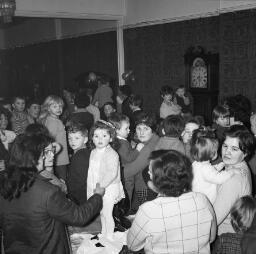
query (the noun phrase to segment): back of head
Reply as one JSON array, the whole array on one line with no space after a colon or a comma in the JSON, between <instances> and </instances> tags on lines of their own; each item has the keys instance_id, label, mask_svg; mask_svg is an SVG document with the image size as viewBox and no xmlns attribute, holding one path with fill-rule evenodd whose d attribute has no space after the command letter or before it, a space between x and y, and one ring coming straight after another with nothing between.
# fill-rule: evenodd
<instances>
[{"instance_id":1,"label":"back of head","mask_svg":"<svg viewBox=\"0 0 256 254\"><path fill-rule=\"evenodd\" d=\"M191 185L193 176L191 167L191 163L189 159L181 153L177 151L173 150L165 151L167 150L159 150L151 153L151 154L152 178L153 183L159 193L172 197L178 197L183 194L187 192L191 191Z\"/></svg>"},{"instance_id":2,"label":"back of head","mask_svg":"<svg viewBox=\"0 0 256 254\"><path fill-rule=\"evenodd\" d=\"M182 117L177 115L171 115L167 117L166 117L163 122L163 127L164 133L166 136L175 137L179 137L184 129L184 122Z\"/></svg>"},{"instance_id":3,"label":"back of head","mask_svg":"<svg viewBox=\"0 0 256 254\"><path fill-rule=\"evenodd\" d=\"M118 131L121 128L122 122L128 122L129 124L129 118L125 115L115 112L113 113L112 113L108 119L108 123L109 121Z\"/></svg>"},{"instance_id":4,"label":"back of head","mask_svg":"<svg viewBox=\"0 0 256 254\"><path fill-rule=\"evenodd\" d=\"M25 134L29 136L39 135L43 134L42 135L50 136L49 130L43 125L39 123L35 123L28 125L25 130Z\"/></svg>"},{"instance_id":5,"label":"back of head","mask_svg":"<svg viewBox=\"0 0 256 254\"><path fill-rule=\"evenodd\" d=\"M89 106L90 102L90 98L84 91L83 93L79 93L75 95L74 103L77 108L87 108L85 107Z\"/></svg>"},{"instance_id":6,"label":"back of head","mask_svg":"<svg viewBox=\"0 0 256 254\"><path fill-rule=\"evenodd\" d=\"M128 97L132 94L132 90L130 86L126 84L127 85L120 86L119 88L122 94Z\"/></svg>"},{"instance_id":7,"label":"back of head","mask_svg":"<svg viewBox=\"0 0 256 254\"><path fill-rule=\"evenodd\" d=\"M143 102L143 97L140 95L132 95L129 100L129 104L133 106L140 107L141 109Z\"/></svg>"},{"instance_id":8,"label":"back of head","mask_svg":"<svg viewBox=\"0 0 256 254\"><path fill-rule=\"evenodd\" d=\"M204 128L201 127L193 132L191 142L191 156L193 160L201 162L202 161L210 161L216 158L217 157L218 147L219 144L215 134L214 130L208 129L204 127Z\"/></svg>"}]
</instances>

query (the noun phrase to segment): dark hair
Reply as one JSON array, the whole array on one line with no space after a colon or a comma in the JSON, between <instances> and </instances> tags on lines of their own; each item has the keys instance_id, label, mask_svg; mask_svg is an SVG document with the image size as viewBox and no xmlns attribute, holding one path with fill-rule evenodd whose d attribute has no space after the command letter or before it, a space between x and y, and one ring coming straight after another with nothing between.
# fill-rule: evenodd
<instances>
[{"instance_id":1,"label":"dark hair","mask_svg":"<svg viewBox=\"0 0 256 254\"><path fill-rule=\"evenodd\" d=\"M80 93L77 93L75 96L74 103L77 108L87 108L85 107L89 106L90 102L90 97L84 92Z\"/></svg>"},{"instance_id":2,"label":"dark hair","mask_svg":"<svg viewBox=\"0 0 256 254\"><path fill-rule=\"evenodd\" d=\"M0 115L4 115L7 119L9 122L10 114L10 113L7 109L0 105Z\"/></svg>"},{"instance_id":3,"label":"dark hair","mask_svg":"<svg viewBox=\"0 0 256 254\"><path fill-rule=\"evenodd\" d=\"M250 196L243 196L235 202L231 209L230 213L231 217L231 224L233 228L236 232L241 232L243 233L247 231L250 227L254 218L256 210L256 202L254 198Z\"/></svg>"},{"instance_id":4,"label":"dark hair","mask_svg":"<svg viewBox=\"0 0 256 254\"><path fill-rule=\"evenodd\" d=\"M177 115L170 115L163 120L163 125L162 123L163 129L164 131L166 136L175 137L179 137L184 129L184 122L182 117Z\"/></svg>"},{"instance_id":5,"label":"dark hair","mask_svg":"<svg viewBox=\"0 0 256 254\"><path fill-rule=\"evenodd\" d=\"M154 131L156 130L157 124L156 118L153 114L149 114L149 113L144 112L142 113L138 116L137 122L136 120L135 124L136 128L138 125L145 125L149 127Z\"/></svg>"},{"instance_id":6,"label":"dark hair","mask_svg":"<svg viewBox=\"0 0 256 254\"><path fill-rule=\"evenodd\" d=\"M251 108L251 104L250 100L246 97L240 94L234 96L228 97L224 103L228 108L230 112L230 115L232 118L233 116L235 121L241 121L249 130L250 128L250 122Z\"/></svg>"},{"instance_id":7,"label":"dark hair","mask_svg":"<svg viewBox=\"0 0 256 254\"><path fill-rule=\"evenodd\" d=\"M212 114L212 118L213 122L217 122L216 121L219 117L223 117L224 118L229 117L230 114L228 108L224 106L220 105L217 105L213 110Z\"/></svg>"},{"instance_id":8,"label":"dark hair","mask_svg":"<svg viewBox=\"0 0 256 254\"><path fill-rule=\"evenodd\" d=\"M111 146L115 149L117 149L119 145L119 144L116 137L116 133L114 125L113 125L109 122L102 120L100 120L96 122L91 129L89 135L89 145L90 149L94 149L95 147L94 143L93 142L93 136L96 129L100 129L107 130L112 140L110 143Z\"/></svg>"},{"instance_id":9,"label":"dark hair","mask_svg":"<svg viewBox=\"0 0 256 254\"><path fill-rule=\"evenodd\" d=\"M13 97L12 100L12 104L16 102L17 99L20 99L25 101L26 102L25 96L21 95L17 95Z\"/></svg>"},{"instance_id":10,"label":"dark hair","mask_svg":"<svg viewBox=\"0 0 256 254\"><path fill-rule=\"evenodd\" d=\"M140 95L132 95L129 99L129 105L140 107L142 107L143 101L143 97Z\"/></svg>"},{"instance_id":11,"label":"dark hair","mask_svg":"<svg viewBox=\"0 0 256 254\"><path fill-rule=\"evenodd\" d=\"M174 96L174 92L172 88L170 86L166 85L164 86L162 86L160 92L160 94L161 96L170 95Z\"/></svg>"},{"instance_id":12,"label":"dark hair","mask_svg":"<svg viewBox=\"0 0 256 254\"><path fill-rule=\"evenodd\" d=\"M119 130L121 128L122 124L122 122L126 122L128 123L130 122L128 117L126 115L120 114L116 112L113 112L108 119L108 121L112 124L113 124L114 127Z\"/></svg>"},{"instance_id":13,"label":"dark hair","mask_svg":"<svg viewBox=\"0 0 256 254\"><path fill-rule=\"evenodd\" d=\"M103 110L105 106L109 105L114 109L116 109L115 104L112 102L106 102L103 106Z\"/></svg>"},{"instance_id":14,"label":"dark hair","mask_svg":"<svg viewBox=\"0 0 256 254\"><path fill-rule=\"evenodd\" d=\"M20 196L22 192L26 192L33 184L38 171L36 167L38 163L38 161L44 150L53 140L53 139L48 136L44 135L38 135L30 136L22 134L22 135L17 136L11 148L10 153L10 157L9 164L7 168L1 178L0 185L0 194L6 199L11 200Z\"/></svg>"},{"instance_id":15,"label":"dark hair","mask_svg":"<svg viewBox=\"0 0 256 254\"><path fill-rule=\"evenodd\" d=\"M24 134L28 135L29 136L38 135L42 135L51 136L49 130L46 128L47 127L39 123L32 123L34 124L29 124L26 128Z\"/></svg>"},{"instance_id":16,"label":"dark hair","mask_svg":"<svg viewBox=\"0 0 256 254\"><path fill-rule=\"evenodd\" d=\"M132 94L132 90L130 86L128 85L122 85L124 86L120 86L119 89L121 92L123 94L128 97Z\"/></svg>"},{"instance_id":17,"label":"dark hair","mask_svg":"<svg viewBox=\"0 0 256 254\"><path fill-rule=\"evenodd\" d=\"M159 150L151 153L152 167L152 180L154 185L161 194L172 197L178 197L184 193L191 191L191 186L193 177L191 165L190 161L186 156L179 152L174 150L168 150L170 151L163 150Z\"/></svg>"},{"instance_id":18,"label":"dark hair","mask_svg":"<svg viewBox=\"0 0 256 254\"><path fill-rule=\"evenodd\" d=\"M202 161L210 161L216 157L217 155L219 142L214 131L206 128L200 128L193 131L191 142L191 157L193 160L201 162Z\"/></svg>"},{"instance_id":19,"label":"dark hair","mask_svg":"<svg viewBox=\"0 0 256 254\"><path fill-rule=\"evenodd\" d=\"M193 117L196 122L199 123L199 126L205 125L205 120L203 116L201 115L196 115Z\"/></svg>"},{"instance_id":20,"label":"dark hair","mask_svg":"<svg viewBox=\"0 0 256 254\"><path fill-rule=\"evenodd\" d=\"M254 151L255 149L255 140L253 135L252 134L245 126L241 125L233 125L224 133L225 137L238 138L239 143L239 147L242 152L246 155L245 158L250 157Z\"/></svg>"},{"instance_id":21,"label":"dark hair","mask_svg":"<svg viewBox=\"0 0 256 254\"><path fill-rule=\"evenodd\" d=\"M29 109L32 105L36 104L37 105L41 105L40 101L37 99L32 99L28 100L28 102L26 104L26 108Z\"/></svg>"},{"instance_id":22,"label":"dark hair","mask_svg":"<svg viewBox=\"0 0 256 254\"><path fill-rule=\"evenodd\" d=\"M88 137L88 128L87 130L86 125L81 122L73 120L72 120L67 123L67 131L68 133L72 133L81 132L83 136Z\"/></svg>"}]
</instances>

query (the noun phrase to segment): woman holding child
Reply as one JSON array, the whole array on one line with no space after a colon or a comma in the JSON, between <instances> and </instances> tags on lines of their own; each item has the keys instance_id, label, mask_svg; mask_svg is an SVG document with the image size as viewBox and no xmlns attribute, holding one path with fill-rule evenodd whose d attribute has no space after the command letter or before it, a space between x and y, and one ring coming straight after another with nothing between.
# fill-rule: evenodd
<instances>
[{"instance_id":1,"label":"woman holding child","mask_svg":"<svg viewBox=\"0 0 256 254\"><path fill-rule=\"evenodd\" d=\"M230 212L231 208L238 198L246 195L250 195L252 190L251 177L250 171L245 160L246 158L250 156L254 149L254 137L248 130L245 126L241 125L234 125L226 132L224 141L222 145L222 159L225 165L225 170L229 172L236 171L236 174L224 183L220 185L217 189L217 196L213 206L216 214L218 227L218 235L228 232L234 232L230 220Z\"/></svg>"},{"instance_id":2,"label":"woman holding child","mask_svg":"<svg viewBox=\"0 0 256 254\"><path fill-rule=\"evenodd\" d=\"M157 142L158 144L159 138L155 133L156 127L156 121L154 117L148 114L144 113L140 117L136 123L136 134L139 141L144 144L144 146L135 160L129 163L124 166L124 172L125 186L130 199L132 198L133 188L135 189L135 193L137 197L139 205L145 202L147 199L150 191L145 182L142 175L143 170L148 168L149 163L149 159L151 152L155 149Z\"/></svg>"}]
</instances>

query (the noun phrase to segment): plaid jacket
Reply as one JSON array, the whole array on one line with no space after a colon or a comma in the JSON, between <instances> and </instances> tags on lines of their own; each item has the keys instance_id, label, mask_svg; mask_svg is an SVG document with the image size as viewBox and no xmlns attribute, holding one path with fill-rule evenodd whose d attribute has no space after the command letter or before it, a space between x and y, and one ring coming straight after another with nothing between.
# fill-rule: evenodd
<instances>
[{"instance_id":1,"label":"plaid jacket","mask_svg":"<svg viewBox=\"0 0 256 254\"><path fill-rule=\"evenodd\" d=\"M213 249L212 254L241 254L241 241L243 234L239 233L224 233L218 237L213 246Z\"/></svg>"}]
</instances>

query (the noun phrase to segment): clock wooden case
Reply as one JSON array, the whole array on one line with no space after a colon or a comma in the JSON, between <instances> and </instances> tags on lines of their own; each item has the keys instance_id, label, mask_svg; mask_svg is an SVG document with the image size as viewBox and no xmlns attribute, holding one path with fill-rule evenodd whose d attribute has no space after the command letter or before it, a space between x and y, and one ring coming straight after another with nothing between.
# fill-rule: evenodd
<instances>
[{"instance_id":1,"label":"clock wooden case","mask_svg":"<svg viewBox=\"0 0 256 254\"><path fill-rule=\"evenodd\" d=\"M204 116L207 124L211 124L211 116L213 108L218 104L219 82L219 55L215 53L206 52L202 46L189 47L184 56L185 70L185 77L186 87L193 97L193 103L194 115L200 115Z\"/></svg>"}]
</instances>

